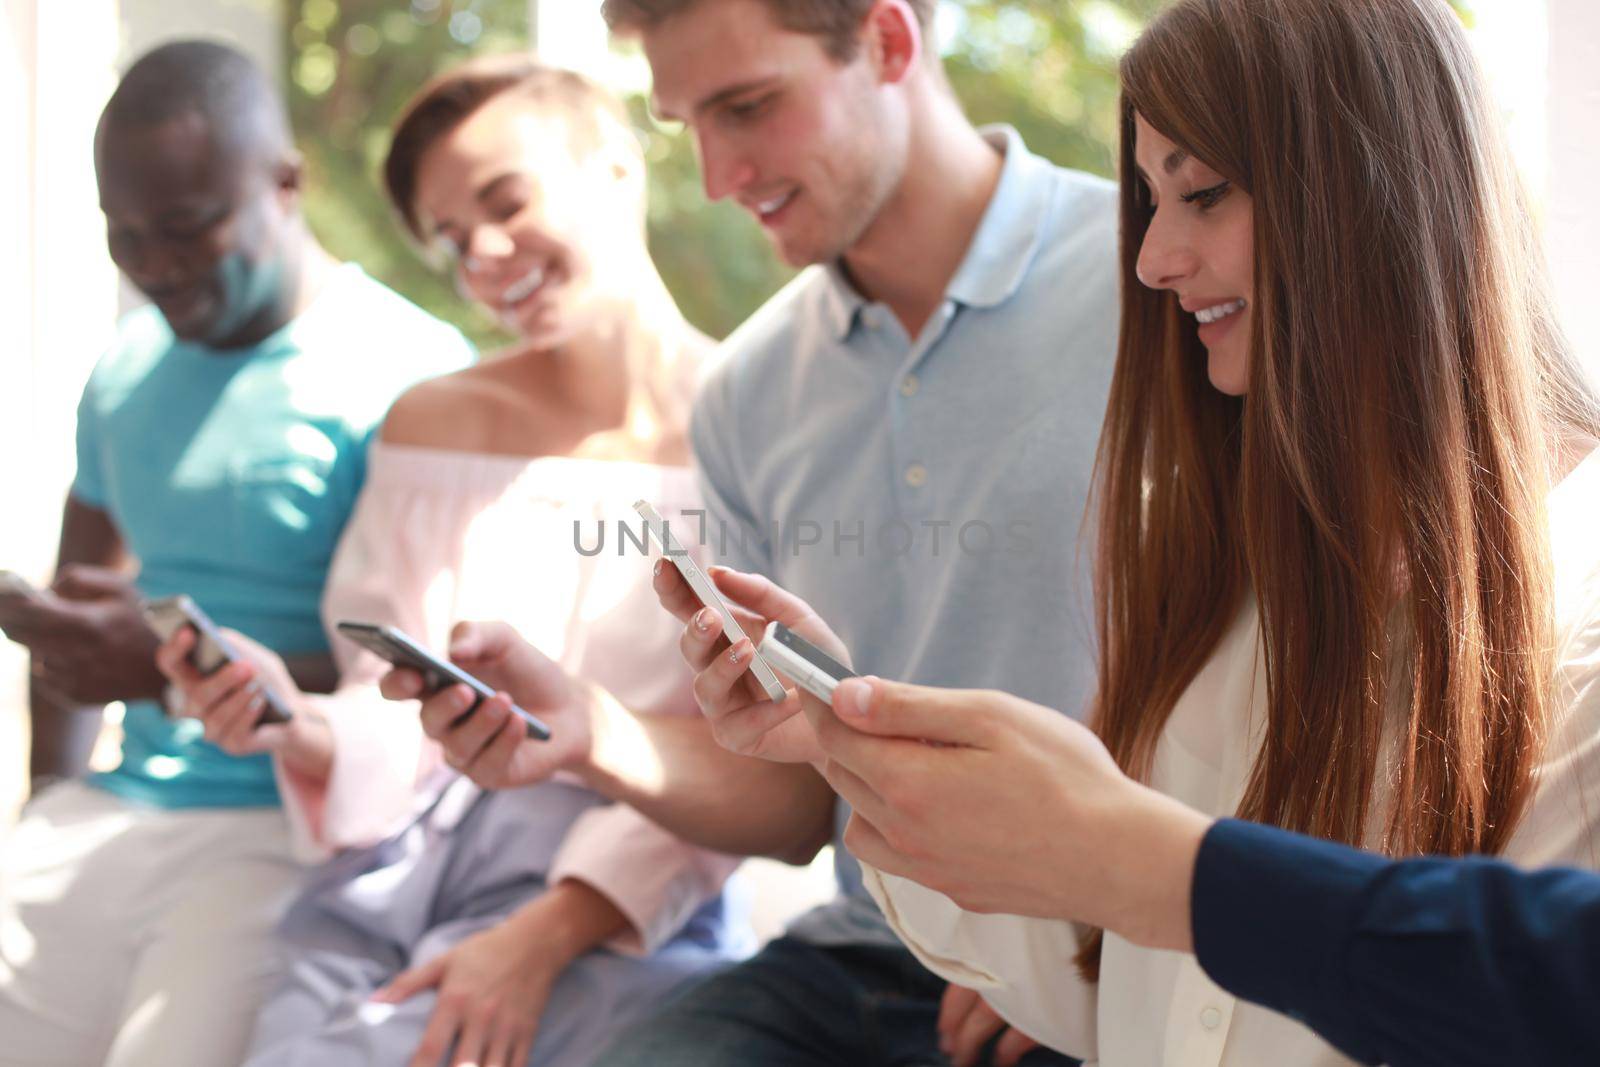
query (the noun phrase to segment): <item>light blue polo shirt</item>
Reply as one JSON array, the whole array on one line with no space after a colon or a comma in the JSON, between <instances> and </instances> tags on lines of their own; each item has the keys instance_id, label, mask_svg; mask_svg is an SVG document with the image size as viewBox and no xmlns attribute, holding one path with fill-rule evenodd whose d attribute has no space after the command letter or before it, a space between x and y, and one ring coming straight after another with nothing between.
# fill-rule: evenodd
<instances>
[{"instance_id":1,"label":"light blue polo shirt","mask_svg":"<svg viewBox=\"0 0 1600 1067\"><path fill-rule=\"evenodd\" d=\"M343 265L305 312L252 349L220 351L177 340L153 305L134 310L119 325L117 339L90 376L79 407L74 498L107 512L141 566L137 585L146 597L189 594L211 618L286 656L329 649L318 611L330 558L364 480L366 449L393 400L414 382L464 366L474 357L465 337L350 265ZM129 702L125 714L122 764L90 782L131 800L171 808L269 806L279 803L269 756L232 757L204 740L198 720L169 718L158 704Z\"/></svg>"},{"instance_id":2,"label":"light blue polo shirt","mask_svg":"<svg viewBox=\"0 0 1600 1067\"><path fill-rule=\"evenodd\" d=\"M708 504L703 535L713 555L731 566L763 573L809 602L847 643L858 671L931 686L998 688L1076 715L1092 692L1091 548L1079 542L1114 357L1118 318L1115 186L1101 179L1062 169L1028 152L1015 131L999 127L983 133L1006 157L997 188L939 310L913 340L886 306L866 303L836 268L808 268L733 334L698 403L691 434ZM839 842L849 811L841 801L836 820L836 869L842 897L798 920L790 933L828 944L898 944L861 885L859 868Z\"/></svg>"}]
</instances>

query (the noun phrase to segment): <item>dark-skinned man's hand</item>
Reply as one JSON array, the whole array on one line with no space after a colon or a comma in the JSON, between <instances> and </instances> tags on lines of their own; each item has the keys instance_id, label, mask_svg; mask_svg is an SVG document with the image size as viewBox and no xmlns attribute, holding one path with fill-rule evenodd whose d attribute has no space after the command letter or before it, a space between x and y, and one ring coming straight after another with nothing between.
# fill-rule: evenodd
<instances>
[{"instance_id":1,"label":"dark-skinned man's hand","mask_svg":"<svg viewBox=\"0 0 1600 1067\"><path fill-rule=\"evenodd\" d=\"M31 650L34 684L60 704L102 704L110 701L159 698L166 684L153 659L159 641L139 610L140 597L128 576L103 568L70 564L64 567L51 588L38 598L0 597L0 631Z\"/></svg>"}]
</instances>

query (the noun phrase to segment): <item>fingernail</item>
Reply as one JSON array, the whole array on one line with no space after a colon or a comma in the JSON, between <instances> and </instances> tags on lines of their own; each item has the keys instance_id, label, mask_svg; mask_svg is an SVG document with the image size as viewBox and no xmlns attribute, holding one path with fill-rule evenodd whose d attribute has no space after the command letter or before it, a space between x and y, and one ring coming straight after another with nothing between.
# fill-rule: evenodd
<instances>
[{"instance_id":1,"label":"fingernail","mask_svg":"<svg viewBox=\"0 0 1600 1067\"><path fill-rule=\"evenodd\" d=\"M837 712L857 717L864 717L868 714L872 692L871 687L863 678L842 680L834 691L833 707Z\"/></svg>"},{"instance_id":2,"label":"fingernail","mask_svg":"<svg viewBox=\"0 0 1600 1067\"><path fill-rule=\"evenodd\" d=\"M746 658L747 646L745 642L741 642L734 646L729 656L729 662L734 665L738 665Z\"/></svg>"},{"instance_id":3,"label":"fingernail","mask_svg":"<svg viewBox=\"0 0 1600 1067\"><path fill-rule=\"evenodd\" d=\"M452 706L459 711L465 711L471 706L473 699L472 695L460 688L451 691L450 698Z\"/></svg>"},{"instance_id":4,"label":"fingernail","mask_svg":"<svg viewBox=\"0 0 1600 1067\"><path fill-rule=\"evenodd\" d=\"M661 575L664 563L664 559L659 558L654 562L652 570L654 577L658 577Z\"/></svg>"},{"instance_id":5,"label":"fingernail","mask_svg":"<svg viewBox=\"0 0 1600 1067\"><path fill-rule=\"evenodd\" d=\"M703 633L708 632L710 625L712 613L709 608L702 608L694 617L694 624L697 630Z\"/></svg>"}]
</instances>

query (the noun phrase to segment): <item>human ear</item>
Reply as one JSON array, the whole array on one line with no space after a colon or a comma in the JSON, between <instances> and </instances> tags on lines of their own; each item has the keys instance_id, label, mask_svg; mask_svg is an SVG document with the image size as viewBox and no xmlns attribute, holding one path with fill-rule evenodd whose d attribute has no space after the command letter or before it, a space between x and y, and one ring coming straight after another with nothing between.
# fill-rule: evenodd
<instances>
[{"instance_id":1,"label":"human ear","mask_svg":"<svg viewBox=\"0 0 1600 1067\"><path fill-rule=\"evenodd\" d=\"M916 14L905 0L879 0L868 14L864 28L864 43L869 59L876 66L880 81L886 84L901 83L921 60L924 46L920 24Z\"/></svg>"}]
</instances>

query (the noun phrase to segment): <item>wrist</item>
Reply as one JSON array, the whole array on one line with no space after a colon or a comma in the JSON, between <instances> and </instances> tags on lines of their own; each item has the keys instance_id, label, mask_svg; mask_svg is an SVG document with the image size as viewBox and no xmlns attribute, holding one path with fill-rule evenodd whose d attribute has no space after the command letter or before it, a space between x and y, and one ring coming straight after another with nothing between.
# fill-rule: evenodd
<instances>
[{"instance_id":1,"label":"wrist","mask_svg":"<svg viewBox=\"0 0 1600 1067\"><path fill-rule=\"evenodd\" d=\"M1107 837L1112 844L1106 870L1111 883L1108 890L1111 912L1103 925L1142 947L1186 952L1192 950L1191 897L1195 864L1201 841L1213 820L1176 800L1147 787L1130 783L1131 788L1111 823Z\"/></svg>"},{"instance_id":2,"label":"wrist","mask_svg":"<svg viewBox=\"0 0 1600 1067\"><path fill-rule=\"evenodd\" d=\"M300 700L293 705L293 717L288 725L283 745L277 754L286 771L307 782L319 785L326 783L332 773L335 739L326 715L319 709L312 707L308 701Z\"/></svg>"},{"instance_id":3,"label":"wrist","mask_svg":"<svg viewBox=\"0 0 1600 1067\"><path fill-rule=\"evenodd\" d=\"M634 718L608 691L591 683L584 683L575 701L583 711L582 719L587 725L586 736L567 768L592 790L615 800L625 792L626 784L636 778L648 744L641 726Z\"/></svg>"},{"instance_id":4,"label":"wrist","mask_svg":"<svg viewBox=\"0 0 1600 1067\"><path fill-rule=\"evenodd\" d=\"M518 931L518 942L528 950L527 955L561 969L626 928L628 920L608 898L586 883L565 878L512 915L507 923Z\"/></svg>"}]
</instances>

